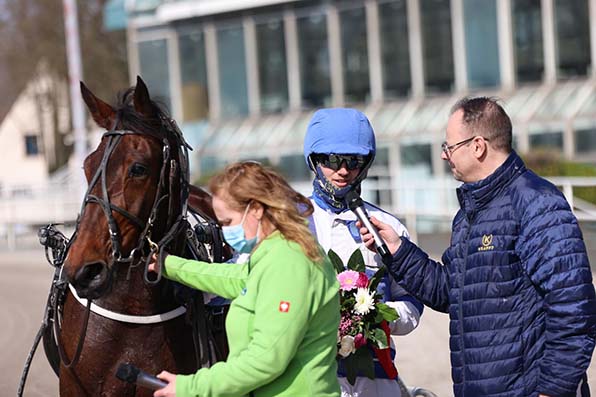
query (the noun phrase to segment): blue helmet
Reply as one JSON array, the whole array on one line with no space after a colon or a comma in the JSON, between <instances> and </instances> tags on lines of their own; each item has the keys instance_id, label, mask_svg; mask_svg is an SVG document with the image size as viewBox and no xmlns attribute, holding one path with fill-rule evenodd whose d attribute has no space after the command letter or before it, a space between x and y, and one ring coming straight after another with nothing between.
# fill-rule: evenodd
<instances>
[{"instance_id":1,"label":"blue helmet","mask_svg":"<svg viewBox=\"0 0 596 397\"><path fill-rule=\"evenodd\" d=\"M314 171L314 165L310 160L310 154L355 154L369 156L369 160L366 169L370 165L376 153L376 146L374 132L367 117L359 110L345 108L329 108L316 111L309 122L304 143L304 155L307 165Z\"/></svg>"},{"instance_id":2,"label":"blue helmet","mask_svg":"<svg viewBox=\"0 0 596 397\"><path fill-rule=\"evenodd\" d=\"M374 132L366 116L358 110L343 108L319 109L313 116L308 126L304 143L304 154L306 162L315 175L313 182L313 199L323 208L327 208L337 212L348 210L344 198L348 192L354 190L359 191L361 181L365 178L376 153L376 148ZM352 154L366 156L366 163L362 166L359 175L347 186L339 188L326 178L321 168L314 159L314 154Z\"/></svg>"}]
</instances>

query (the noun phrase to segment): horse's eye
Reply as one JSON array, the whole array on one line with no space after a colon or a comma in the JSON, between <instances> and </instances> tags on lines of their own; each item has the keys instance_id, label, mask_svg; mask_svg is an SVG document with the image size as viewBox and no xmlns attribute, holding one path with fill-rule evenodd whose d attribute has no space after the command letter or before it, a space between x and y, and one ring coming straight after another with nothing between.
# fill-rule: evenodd
<instances>
[{"instance_id":1,"label":"horse's eye","mask_svg":"<svg viewBox=\"0 0 596 397\"><path fill-rule=\"evenodd\" d=\"M138 163L134 163L129 169L129 176L134 177L139 177L147 175L147 167L142 164Z\"/></svg>"}]
</instances>

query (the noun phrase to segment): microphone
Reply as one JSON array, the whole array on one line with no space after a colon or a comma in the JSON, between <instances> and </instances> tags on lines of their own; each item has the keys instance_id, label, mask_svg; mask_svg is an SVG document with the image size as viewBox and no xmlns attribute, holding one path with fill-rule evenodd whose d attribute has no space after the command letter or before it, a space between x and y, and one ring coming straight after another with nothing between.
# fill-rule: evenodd
<instances>
[{"instance_id":1,"label":"microphone","mask_svg":"<svg viewBox=\"0 0 596 397\"><path fill-rule=\"evenodd\" d=\"M367 228L374 238L374 243L377 251L381 257L383 263L388 266L392 261L392 255L383 239L379 235L377 230L370 221L363 202L358 192L354 190L352 190L346 194L345 201L351 211L353 211L363 226Z\"/></svg>"},{"instance_id":2,"label":"microphone","mask_svg":"<svg viewBox=\"0 0 596 397\"><path fill-rule=\"evenodd\" d=\"M119 365L115 375L117 378L128 383L136 384L136 385L153 390L157 390L167 386L167 383L141 370L133 365L129 363L124 363Z\"/></svg>"}]
</instances>

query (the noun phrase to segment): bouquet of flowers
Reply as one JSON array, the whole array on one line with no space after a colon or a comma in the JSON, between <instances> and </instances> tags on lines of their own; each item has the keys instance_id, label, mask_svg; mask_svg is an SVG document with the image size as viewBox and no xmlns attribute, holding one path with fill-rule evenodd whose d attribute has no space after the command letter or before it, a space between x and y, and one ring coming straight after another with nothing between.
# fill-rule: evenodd
<instances>
[{"instance_id":1,"label":"bouquet of flowers","mask_svg":"<svg viewBox=\"0 0 596 397\"><path fill-rule=\"evenodd\" d=\"M357 376L362 375L374 379L373 351L379 361L389 378L395 378L397 374L391 358L389 349L390 335L388 323L398 318L396 311L382 302L382 296L375 290L385 273L385 267L381 268L370 277L366 273L364 261L361 251L357 249L350 257L346 266L334 251L330 250L328 255L335 268L340 286L340 305L341 317L338 332L338 357L345 366L347 380L353 385Z\"/></svg>"}]
</instances>

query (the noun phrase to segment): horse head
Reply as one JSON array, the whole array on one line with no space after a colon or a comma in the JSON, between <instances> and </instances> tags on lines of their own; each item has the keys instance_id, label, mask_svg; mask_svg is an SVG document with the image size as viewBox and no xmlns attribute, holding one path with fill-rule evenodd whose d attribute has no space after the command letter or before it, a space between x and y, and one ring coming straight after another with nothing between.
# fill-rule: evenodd
<instances>
[{"instance_id":1,"label":"horse head","mask_svg":"<svg viewBox=\"0 0 596 397\"><path fill-rule=\"evenodd\" d=\"M84 161L84 170L88 186L64 265L67 278L81 297L95 299L105 296L112 288L115 275L131 277L131 270L144 263L147 257L159 249L165 248L174 253L181 249L177 236L181 230L188 197L188 162L187 145L176 125L150 96L147 87L141 78L137 76L137 84L120 95L118 103L115 108L98 98L81 82L82 96L96 124L106 130L98 146ZM148 276L145 269L144 282L151 284L158 281Z\"/></svg>"}]
</instances>

